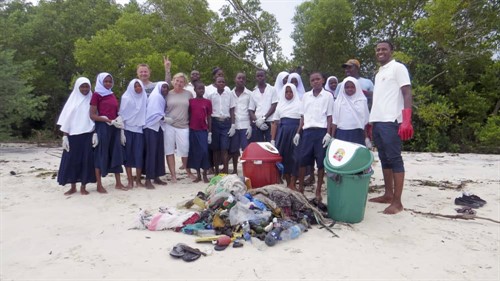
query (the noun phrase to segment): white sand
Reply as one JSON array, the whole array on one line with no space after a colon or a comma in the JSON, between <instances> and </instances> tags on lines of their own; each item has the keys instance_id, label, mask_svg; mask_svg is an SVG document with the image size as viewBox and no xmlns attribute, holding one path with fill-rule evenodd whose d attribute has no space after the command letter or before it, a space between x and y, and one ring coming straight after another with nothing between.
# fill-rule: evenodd
<instances>
[{"instance_id":1,"label":"white sand","mask_svg":"<svg viewBox=\"0 0 500 281\"><path fill-rule=\"evenodd\" d=\"M115 191L113 175L103 179L109 194L103 196L95 191L95 184L87 185L91 195L83 196L78 193L67 197L62 194L70 187L60 187L51 175L57 171L61 153L61 148L39 148L32 145L0 144L1 238L0 280L260 280L330 280L334 279L395 280L499 280L500 225L486 220L456 220L423 216L406 211L396 215L385 215L380 212L387 206L368 202L364 220L351 226L337 225L333 229L341 238L333 238L329 232L316 226L296 240L279 243L271 248L259 243L247 244L242 248L227 248L191 263L171 258L169 252L172 246L181 242L207 250L213 248L208 244L195 244L194 236L168 231L128 230L139 209L155 210L160 206L175 206L178 202L191 198L206 185L202 183L193 184L185 178L174 184L158 186L156 190L135 189L130 191ZM477 211L477 215L500 221L500 155L405 153L404 158L407 169L403 202L406 208L454 216L454 198L459 194L459 190L422 185L418 181L447 181L456 186L462 181L468 181L464 189L480 196L489 202ZM375 164L375 172L371 185L382 185L381 165ZM368 197L375 197L378 193L370 193Z\"/></svg>"}]
</instances>

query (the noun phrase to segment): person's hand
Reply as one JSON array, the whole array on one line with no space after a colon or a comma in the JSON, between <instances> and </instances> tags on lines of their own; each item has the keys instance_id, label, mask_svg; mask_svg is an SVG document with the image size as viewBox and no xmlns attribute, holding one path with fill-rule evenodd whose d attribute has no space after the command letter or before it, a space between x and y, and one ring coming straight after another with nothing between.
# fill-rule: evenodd
<instances>
[{"instance_id":1,"label":"person's hand","mask_svg":"<svg viewBox=\"0 0 500 281\"><path fill-rule=\"evenodd\" d=\"M297 132L293 138L293 144L296 146L298 146L300 140L300 136Z\"/></svg>"},{"instance_id":2,"label":"person's hand","mask_svg":"<svg viewBox=\"0 0 500 281\"><path fill-rule=\"evenodd\" d=\"M231 137L235 134L236 130L236 128L235 124L232 124L228 132L228 136Z\"/></svg>"},{"instance_id":3,"label":"person's hand","mask_svg":"<svg viewBox=\"0 0 500 281\"><path fill-rule=\"evenodd\" d=\"M275 142L275 140L271 140L270 142L272 146L273 145L275 147L276 147Z\"/></svg>"},{"instance_id":4,"label":"person's hand","mask_svg":"<svg viewBox=\"0 0 500 281\"><path fill-rule=\"evenodd\" d=\"M106 124L110 126L112 126L112 121L110 120L109 119L107 116L100 116L98 117L103 118L107 120L108 121L105 121Z\"/></svg>"},{"instance_id":5,"label":"person's hand","mask_svg":"<svg viewBox=\"0 0 500 281\"><path fill-rule=\"evenodd\" d=\"M332 138L330 134L328 133L326 133L322 141L323 147L324 148L328 146Z\"/></svg>"},{"instance_id":6,"label":"person's hand","mask_svg":"<svg viewBox=\"0 0 500 281\"><path fill-rule=\"evenodd\" d=\"M163 122L169 125L173 124L174 123L174 119L170 117L164 117Z\"/></svg>"},{"instance_id":7,"label":"person's hand","mask_svg":"<svg viewBox=\"0 0 500 281\"><path fill-rule=\"evenodd\" d=\"M264 123L258 128L263 131L270 129L269 128L269 126L265 123Z\"/></svg>"},{"instance_id":8,"label":"person's hand","mask_svg":"<svg viewBox=\"0 0 500 281\"><path fill-rule=\"evenodd\" d=\"M170 71L171 67L171 62L168 57L167 55L167 57L163 56L164 65L165 69L166 70Z\"/></svg>"},{"instance_id":9,"label":"person's hand","mask_svg":"<svg viewBox=\"0 0 500 281\"><path fill-rule=\"evenodd\" d=\"M207 137L208 144L211 144L212 142L212 134L210 131L208 134L208 139Z\"/></svg>"},{"instance_id":10,"label":"person's hand","mask_svg":"<svg viewBox=\"0 0 500 281\"><path fill-rule=\"evenodd\" d=\"M373 138L373 125L369 123L365 125L365 131L367 136L371 141Z\"/></svg>"},{"instance_id":11,"label":"person's hand","mask_svg":"<svg viewBox=\"0 0 500 281\"><path fill-rule=\"evenodd\" d=\"M262 125L263 124L264 124L266 119L265 116L260 116L262 117L257 118L255 122L256 127L260 128Z\"/></svg>"},{"instance_id":12,"label":"person's hand","mask_svg":"<svg viewBox=\"0 0 500 281\"><path fill-rule=\"evenodd\" d=\"M365 139L365 146L369 149L373 148L372 147L372 144L370 139L367 137Z\"/></svg>"},{"instance_id":13,"label":"person's hand","mask_svg":"<svg viewBox=\"0 0 500 281\"><path fill-rule=\"evenodd\" d=\"M413 137L414 131L412 125L412 109L408 108L406 108L402 110L403 120L399 127L398 134L400 136L401 140L405 141L410 139Z\"/></svg>"},{"instance_id":14,"label":"person's hand","mask_svg":"<svg viewBox=\"0 0 500 281\"><path fill-rule=\"evenodd\" d=\"M124 147L126 143L126 139L125 134L123 128L121 131L120 141L121 139L121 143Z\"/></svg>"},{"instance_id":15,"label":"person's hand","mask_svg":"<svg viewBox=\"0 0 500 281\"><path fill-rule=\"evenodd\" d=\"M246 138L249 139L251 138L252 134L252 128L250 127L248 128L247 129L246 134Z\"/></svg>"},{"instance_id":16,"label":"person's hand","mask_svg":"<svg viewBox=\"0 0 500 281\"><path fill-rule=\"evenodd\" d=\"M68 136L64 135L62 138L62 146L65 151L69 152L70 150L69 141Z\"/></svg>"},{"instance_id":17,"label":"person's hand","mask_svg":"<svg viewBox=\"0 0 500 281\"><path fill-rule=\"evenodd\" d=\"M98 144L98 137L96 133L94 133L92 137L92 147L95 148Z\"/></svg>"},{"instance_id":18,"label":"person's hand","mask_svg":"<svg viewBox=\"0 0 500 281\"><path fill-rule=\"evenodd\" d=\"M123 118L120 116L117 117L117 118L111 121L111 125L112 125L119 129L123 129L124 125L123 122Z\"/></svg>"}]
</instances>

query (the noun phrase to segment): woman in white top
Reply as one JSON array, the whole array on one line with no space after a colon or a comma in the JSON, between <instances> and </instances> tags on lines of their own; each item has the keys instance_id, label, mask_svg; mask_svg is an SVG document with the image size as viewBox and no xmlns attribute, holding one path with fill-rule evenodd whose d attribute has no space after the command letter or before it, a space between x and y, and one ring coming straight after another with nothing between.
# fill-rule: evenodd
<instances>
[{"instance_id":1,"label":"woman in white top","mask_svg":"<svg viewBox=\"0 0 500 281\"><path fill-rule=\"evenodd\" d=\"M302 98L306 91L305 90L301 77L298 73L291 73L288 77L287 83L290 83L295 85L299 99L302 100Z\"/></svg>"},{"instance_id":2,"label":"woman in white top","mask_svg":"<svg viewBox=\"0 0 500 281\"><path fill-rule=\"evenodd\" d=\"M285 71L281 71L277 76L275 82L274 87L277 93L280 93L284 85L285 84L286 84L288 79L289 73Z\"/></svg>"}]
</instances>

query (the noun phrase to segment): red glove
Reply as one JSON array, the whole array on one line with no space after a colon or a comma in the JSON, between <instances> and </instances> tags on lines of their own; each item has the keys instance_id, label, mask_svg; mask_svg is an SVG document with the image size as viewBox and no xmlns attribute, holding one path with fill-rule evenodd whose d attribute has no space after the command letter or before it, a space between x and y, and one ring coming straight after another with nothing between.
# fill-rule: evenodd
<instances>
[{"instance_id":1,"label":"red glove","mask_svg":"<svg viewBox=\"0 0 500 281\"><path fill-rule=\"evenodd\" d=\"M401 140L405 141L411 139L413 136L414 132L411 121L412 111L412 109L408 108L402 110L403 120L399 127L398 134L400 136Z\"/></svg>"},{"instance_id":2,"label":"red glove","mask_svg":"<svg viewBox=\"0 0 500 281\"><path fill-rule=\"evenodd\" d=\"M373 140L372 131L373 126L369 123L367 125L366 123L365 130L366 134L369 139L372 140Z\"/></svg>"}]
</instances>

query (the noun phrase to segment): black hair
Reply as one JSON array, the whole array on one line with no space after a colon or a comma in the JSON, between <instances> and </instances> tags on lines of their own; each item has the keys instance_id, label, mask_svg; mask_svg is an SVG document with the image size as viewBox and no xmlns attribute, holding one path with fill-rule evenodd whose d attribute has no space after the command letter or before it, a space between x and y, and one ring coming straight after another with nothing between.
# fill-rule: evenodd
<instances>
[{"instance_id":1,"label":"black hair","mask_svg":"<svg viewBox=\"0 0 500 281\"><path fill-rule=\"evenodd\" d=\"M204 81L198 80L193 83L193 88L195 88L199 85L197 84L206 85L202 82Z\"/></svg>"},{"instance_id":2,"label":"black hair","mask_svg":"<svg viewBox=\"0 0 500 281\"><path fill-rule=\"evenodd\" d=\"M381 40L377 42L377 45L381 43L385 43L388 44L391 51L394 50L394 45L388 40Z\"/></svg>"},{"instance_id":3,"label":"black hair","mask_svg":"<svg viewBox=\"0 0 500 281\"><path fill-rule=\"evenodd\" d=\"M212 70L212 76L216 75L216 74L219 70L223 70L221 68L217 66L218 67L214 67Z\"/></svg>"}]
</instances>

